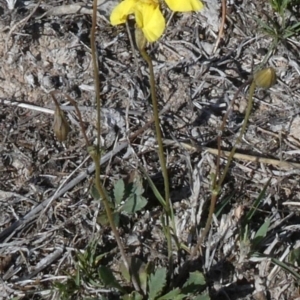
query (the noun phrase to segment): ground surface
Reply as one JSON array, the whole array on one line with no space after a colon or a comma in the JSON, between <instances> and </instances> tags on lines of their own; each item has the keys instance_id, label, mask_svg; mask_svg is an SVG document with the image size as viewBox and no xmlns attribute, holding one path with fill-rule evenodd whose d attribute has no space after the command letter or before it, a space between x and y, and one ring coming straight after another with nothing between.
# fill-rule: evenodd
<instances>
[{"instance_id":1,"label":"ground surface","mask_svg":"<svg viewBox=\"0 0 300 300\"><path fill-rule=\"evenodd\" d=\"M37 1L17 1L14 9L9 10L5 1L1 0L0 5L0 143L0 275L0 298L5 299L60 299L53 282L65 282L69 274L74 274L76 265L76 252L86 249L92 238L98 241L98 253L116 250L116 244L108 227L99 224L97 217L104 208L89 195L94 172L85 172L93 161L89 158L74 110L67 113L72 130L66 143L56 141L52 128L54 103L48 92L55 90L63 92L57 96L61 104L69 104L63 93L72 97L79 105L90 109L83 112L89 138L93 140L95 121L93 75L90 44L91 12L90 6L67 6L62 13L56 9L62 5L72 5L77 1L42 1L39 6ZM191 248L196 242L195 230L204 227L211 195L211 174L215 169L216 156L203 148L195 150L195 146L216 148L216 136L224 113L238 88L251 76L253 71L263 60L272 42L272 38L261 31L255 18L264 21L277 18L267 1L228 1L225 34L215 50L221 19L221 6L219 1L208 1L204 12L171 15L169 10L163 11L170 23L162 39L148 48L154 65L161 116L162 129L165 141L168 164L171 176L171 198L173 202L179 239ZM211 299L290 299L299 297L296 279L287 271L275 266L270 257L289 263L289 253L299 245L299 165L278 167L273 164L234 159L219 198L217 209L222 211L214 220L212 228L204 245L206 250L197 268L205 273ZM103 141L106 154L118 147L117 142L144 125L152 116L149 94L148 69L137 51L133 53L125 26L113 27L106 21L107 7L99 9L97 41L101 86L101 96L104 106L103 119L105 126ZM275 68L278 79L277 84L267 91L258 90L246 135L237 152L276 160L298 162L300 155L300 109L299 61L300 45L297 37L292 36L274 49L266 65ZM166 266L166 242L160 222L161 209L151 193L146 190L145 195L150 203L142 213L124 217L120 230L128 254L139 256L144 261L154 260L157 266ZM103 178L108 189L120 178L127 180L140 176L139 166L143 166L159 188L162 181L152 126L146 130L102 165ZM247 103L248 86L244 86L236 99L222 138L222 146L230 151L242 123ZM270 226L265 238L255 249L258 259L250 251L251 242L239 242L243 217L254 204L269 179L269 184L249 227L248 237L252 238L266 219L270 219ZM104 292L86 285L75 298L100 296ZM286 14L293 23L299 18L299 7ZM117 251L108 260L111 265L118 264L120 257ZM178 271L190 258L187 254L179 262L175 256ZM179 141L194 146L188 149L180 146ZM82 175L78 182L68 186L77 175ZM34 106L17 107L21 103ZM31 18L25 18L36 9Z\"/></svg>"}]
</instances>

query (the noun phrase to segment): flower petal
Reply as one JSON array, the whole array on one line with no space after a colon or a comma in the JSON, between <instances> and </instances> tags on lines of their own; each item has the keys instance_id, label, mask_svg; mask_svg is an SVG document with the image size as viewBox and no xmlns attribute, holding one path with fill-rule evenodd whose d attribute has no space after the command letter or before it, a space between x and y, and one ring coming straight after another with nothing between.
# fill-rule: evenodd
<instances>
[{"instance_id":1,"label":"flower petal","mask_svg":"<svg viewBox=\"0 0 300 300\"><path fill-rule=\"evenodd\" d=\"M195 11L200 10L203 8L203 4L201 1L197 0L165 0L165 1L171 10L177 12L175 11L180 12Z\"/></svg>"},{"instance_id":2,"label":"flower petal","mask_svg":"<svg viewBox=\"0 0 300 300\"><path fill-rule=\"evenodd\" d=\"M135 15L137 26L141 28L146 38L149 42L153 42L159 39L163 32L164 32L165 26L165 20L160 10L158 5L148 4L144 3L140 3L136 8L135 13Z\"/></svg>"},{"instance_id":3,"label":"flower petal","mask_svg":"<svg viewBox=\"0 0 300 300\"><path fill-rule=\"evenodd\" d=\"M134 8L138 0L124 0L114 8L110 16L110 21L112 25L118 25L126 22L127 16L130 14L134 13Z\"/></svg>"}]
</instances>

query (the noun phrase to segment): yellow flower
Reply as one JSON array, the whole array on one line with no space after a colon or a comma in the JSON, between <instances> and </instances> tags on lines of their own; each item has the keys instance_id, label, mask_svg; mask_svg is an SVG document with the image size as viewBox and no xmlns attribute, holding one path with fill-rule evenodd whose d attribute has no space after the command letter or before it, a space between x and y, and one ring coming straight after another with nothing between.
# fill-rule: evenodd
<instances>
[{"instance_id":1,"label":"yellow flower","mask_svg":"<svg viewBox=\"0 0 300 300\"><path fill-rule=\"evenodd\" d=\"M197 11L202 9L203 8L203 4L201 1L197 0L165 0L165 1L171 10L175 12L180 12Z\"/></svg>"},{"instance_id":2,"label":"yellow flower","mask_svg":"<svg viewBox=\"0 0 300 300\"><path fill-rule=\"evenodd\" d=\"M159 5L159 0L124 0L114 8L110 17L110 21L112 25L118 25L126 22L128 15L134 14L136 21L137 25L143 32L146 38L149 42L153 42L160 38L165 28L165 20L160 10ZM183 12L199 10L203 8L202 2L198 0L164 0L172 11Z\"/></svg>"}]
</instances>

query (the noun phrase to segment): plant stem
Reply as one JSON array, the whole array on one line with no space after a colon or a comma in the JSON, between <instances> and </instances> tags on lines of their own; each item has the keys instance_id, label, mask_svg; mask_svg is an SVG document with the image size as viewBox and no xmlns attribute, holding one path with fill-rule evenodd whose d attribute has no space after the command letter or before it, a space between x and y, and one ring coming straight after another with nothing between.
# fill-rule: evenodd
<instances>
[{"instance_id":1,"label":"plant stem","mask_svg":"<svg viewBox=\"0 0 300 300\"><path fill-rule=\"evenodd\" d=\"M98 71L98 65L97 52L95 40L96 27L97 15L97 0L94 0L93 3L92 25L91 30L91 46L92 58L94 75L95 91L96 100L97 118L97 150L99 153L99 158L101 159L100 143L101 125L101 111L100 90L100 85Z\"/></svg>"},{"instance_id":2,"label":"plant stem","mask_svg":"<svg viewBox=\"0 0 300 300\"><path fill-rule=\"evenodd\" d=\"M155 79L152 61L150 57L144 48L140 48L141 55L147 63L149 68L150 76L150 86L152 102L155 127L156 136L158 145L158 153L164 180L165 196L165 200L166 204L165 208L166 214L166 233L168 248L168 254L170 270L172 270L173 261L172 260L172 248L171 233L169 223L169 218L171 218L173 225L173 229L175 236L177 236L175 230L174 221L173 208L170 201L170 195L169 180L168 171L166 165L166 160L164 154L163 144L161 131L160 127L158 106L157 103L155 84Z\"/></svg>"},{"instance_id":3,"label":"plant stem","mask_svg":"<svg viewBox=\"0 0 300 300\"><path fill-rule=\"evenodd\" d=\"M132 282L135 289L137 291L142 294L142 291L134 274L128 260L121 240L113 218L113 214L108 201L108 197L104 187L103 186L100 181L100 167L99 160L100 158L98 153L99 152L91 150L90 154L94 161L95 165L95 183L97 190L99 193L102 199L105 209L108 220L116 241L122 258L125 266L127 270L128 270L131 277Z\"/></svg>"},{"instance_id":4,"label":"plant stem","mask_svg":"<svg viewBox=\"0 0 300 300\"><path fill-rule=\"evenodd\" d=\"M198 249L201 249L201 245L207 235L211 225L212 219L215 209L217 198L223 182L227 174L238 144L241 142L244 133L246 129L253 104L253 97L256 86L255 82L253 79L249 91L249 96L248 105L244 119L243 125L240 132L235 144L230 153L223 173L218 181L217 178L219 171L221 152L221 145L220 143L221 137L219 134L218 141L218 153L216 171L213 178L212 185L212 192L210 206L208 215L205 227L203 232L197 242L197 243L192 252L192 257L196 257ZM222 124L221 131L224 129L225 123L225 116ZM238 91L235 95L233 101L238 93Z\"/></svg>"},{"instance_id":5,"label":"plant stem","mask_svg":"<svg viewBox=\"0 0 300 300\"><path fill-rule=\"evenodd\" d=\"M71 98L68 94L63 93L63 94L71 103L74 107L76 111L77 115L79 119L79 121L80 127L86 143L87 148L88 147L90 146L83 123L82 116L80 111L75 100ZM52 92L50 93L54 93L56 92Z\"/></svg>"},{"instance_id":6,"label":"plant stem","mask_svg":"<svg viewBox=\"0 0 300 300\"><path fill-rule=\"evenodd\" d=\"M256 87L255 80L253 80L250 86L249 92L249 96L248 105L244 119L244 121L239 135L234 146L231 151L229 156L223 173L221 178L218 183L218 189L220 189L224 180L226 176L230 165L236 150L237 146L241 141L246 129L250 115L253 105L253 98L254 92Z\"/></svg>"},{"instance_id":7,"label":"plant stem","mask_svg":"<svg viewBox=\"0 0 300 300\"><path fill-rule=\"evenodd\" d=\"M169 184L168 172L166 166L166 160L164 154L163 144L162 140L162 136L160 127L159 114L156 95L155 84L155 80L152 62L152 60L144 49L141 52L141 53L143 57L148 64L150 73L150 86L154 117L155 129L157 138L159 158L161 166L164 179L165 194L166 206L167 213L169 214L171 209L170 201Z\"/></svg>"},{"instance_id":8,"label":"plant stem","mask_svg":"<svg viewBox=\"0 0 300 300\"><path fill-rule=\"evenodd\" d=\"M99 194L101 196L109 223L115 238L122 258L125 266L130 274L132 283L136 291L143 295L143 292L133 271L126 256L125 250L114 222L113 215L109 205L108 197L104 187L103 186L100 181L100 163L101 157L100 144L101 122L101 112L100 89L100 85L98 73L98 67L96 51L95 38L96 27L97 9L97 0L94 0L93 3L92 26L91 31L91 43L92 57L94 73L94 78L96 98L97 112L97 146L95 150L94 147L90 147L89 152L94 161L95 167L95 184Z\"/></svg>"}]
</instances>

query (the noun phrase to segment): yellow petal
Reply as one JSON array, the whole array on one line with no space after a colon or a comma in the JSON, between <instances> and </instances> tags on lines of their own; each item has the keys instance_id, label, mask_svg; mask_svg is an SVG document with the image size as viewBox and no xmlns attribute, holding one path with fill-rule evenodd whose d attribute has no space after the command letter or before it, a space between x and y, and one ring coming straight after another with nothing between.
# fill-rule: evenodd
<instances>
[{"instance_id":1,"label":"yellow petal","mask_svg":"<svg viewBox=\"0 0 300 300\"><path fill-rule=\"evenodd\" d=\"M140 3L136 8L135 13L135 15L137 26L141 28L146 38L149 42L153 42L159 39L164 31L165 27L165 20L160 10L158 5L148 4L144 3Z\"/></svg>"},{"instance_id":2,"label":"yellow petal","mask_svg":"<svg viewBox=\"0 0 300 300\"><path fill-rule=\"evenodd\" d=\"M202 9L203 8L203 4L201 1L197 0L165 0L165 1L171 10L176 12L180 12L197 11Z\"/></svg>"},{"instance_id":3,"label":"yellow petal","mask_svg":"<svg viewBox=\"0 0 300 300\"><path fill-rule=\"evenodd\" d=\"M112 25L118 25L126 22L127 17L128 15L133 13L134 12L134 8L138 0L124 0L124 1L117 5L113 10L110 16L110 21Z\"/></svg>"}]
</instances>

